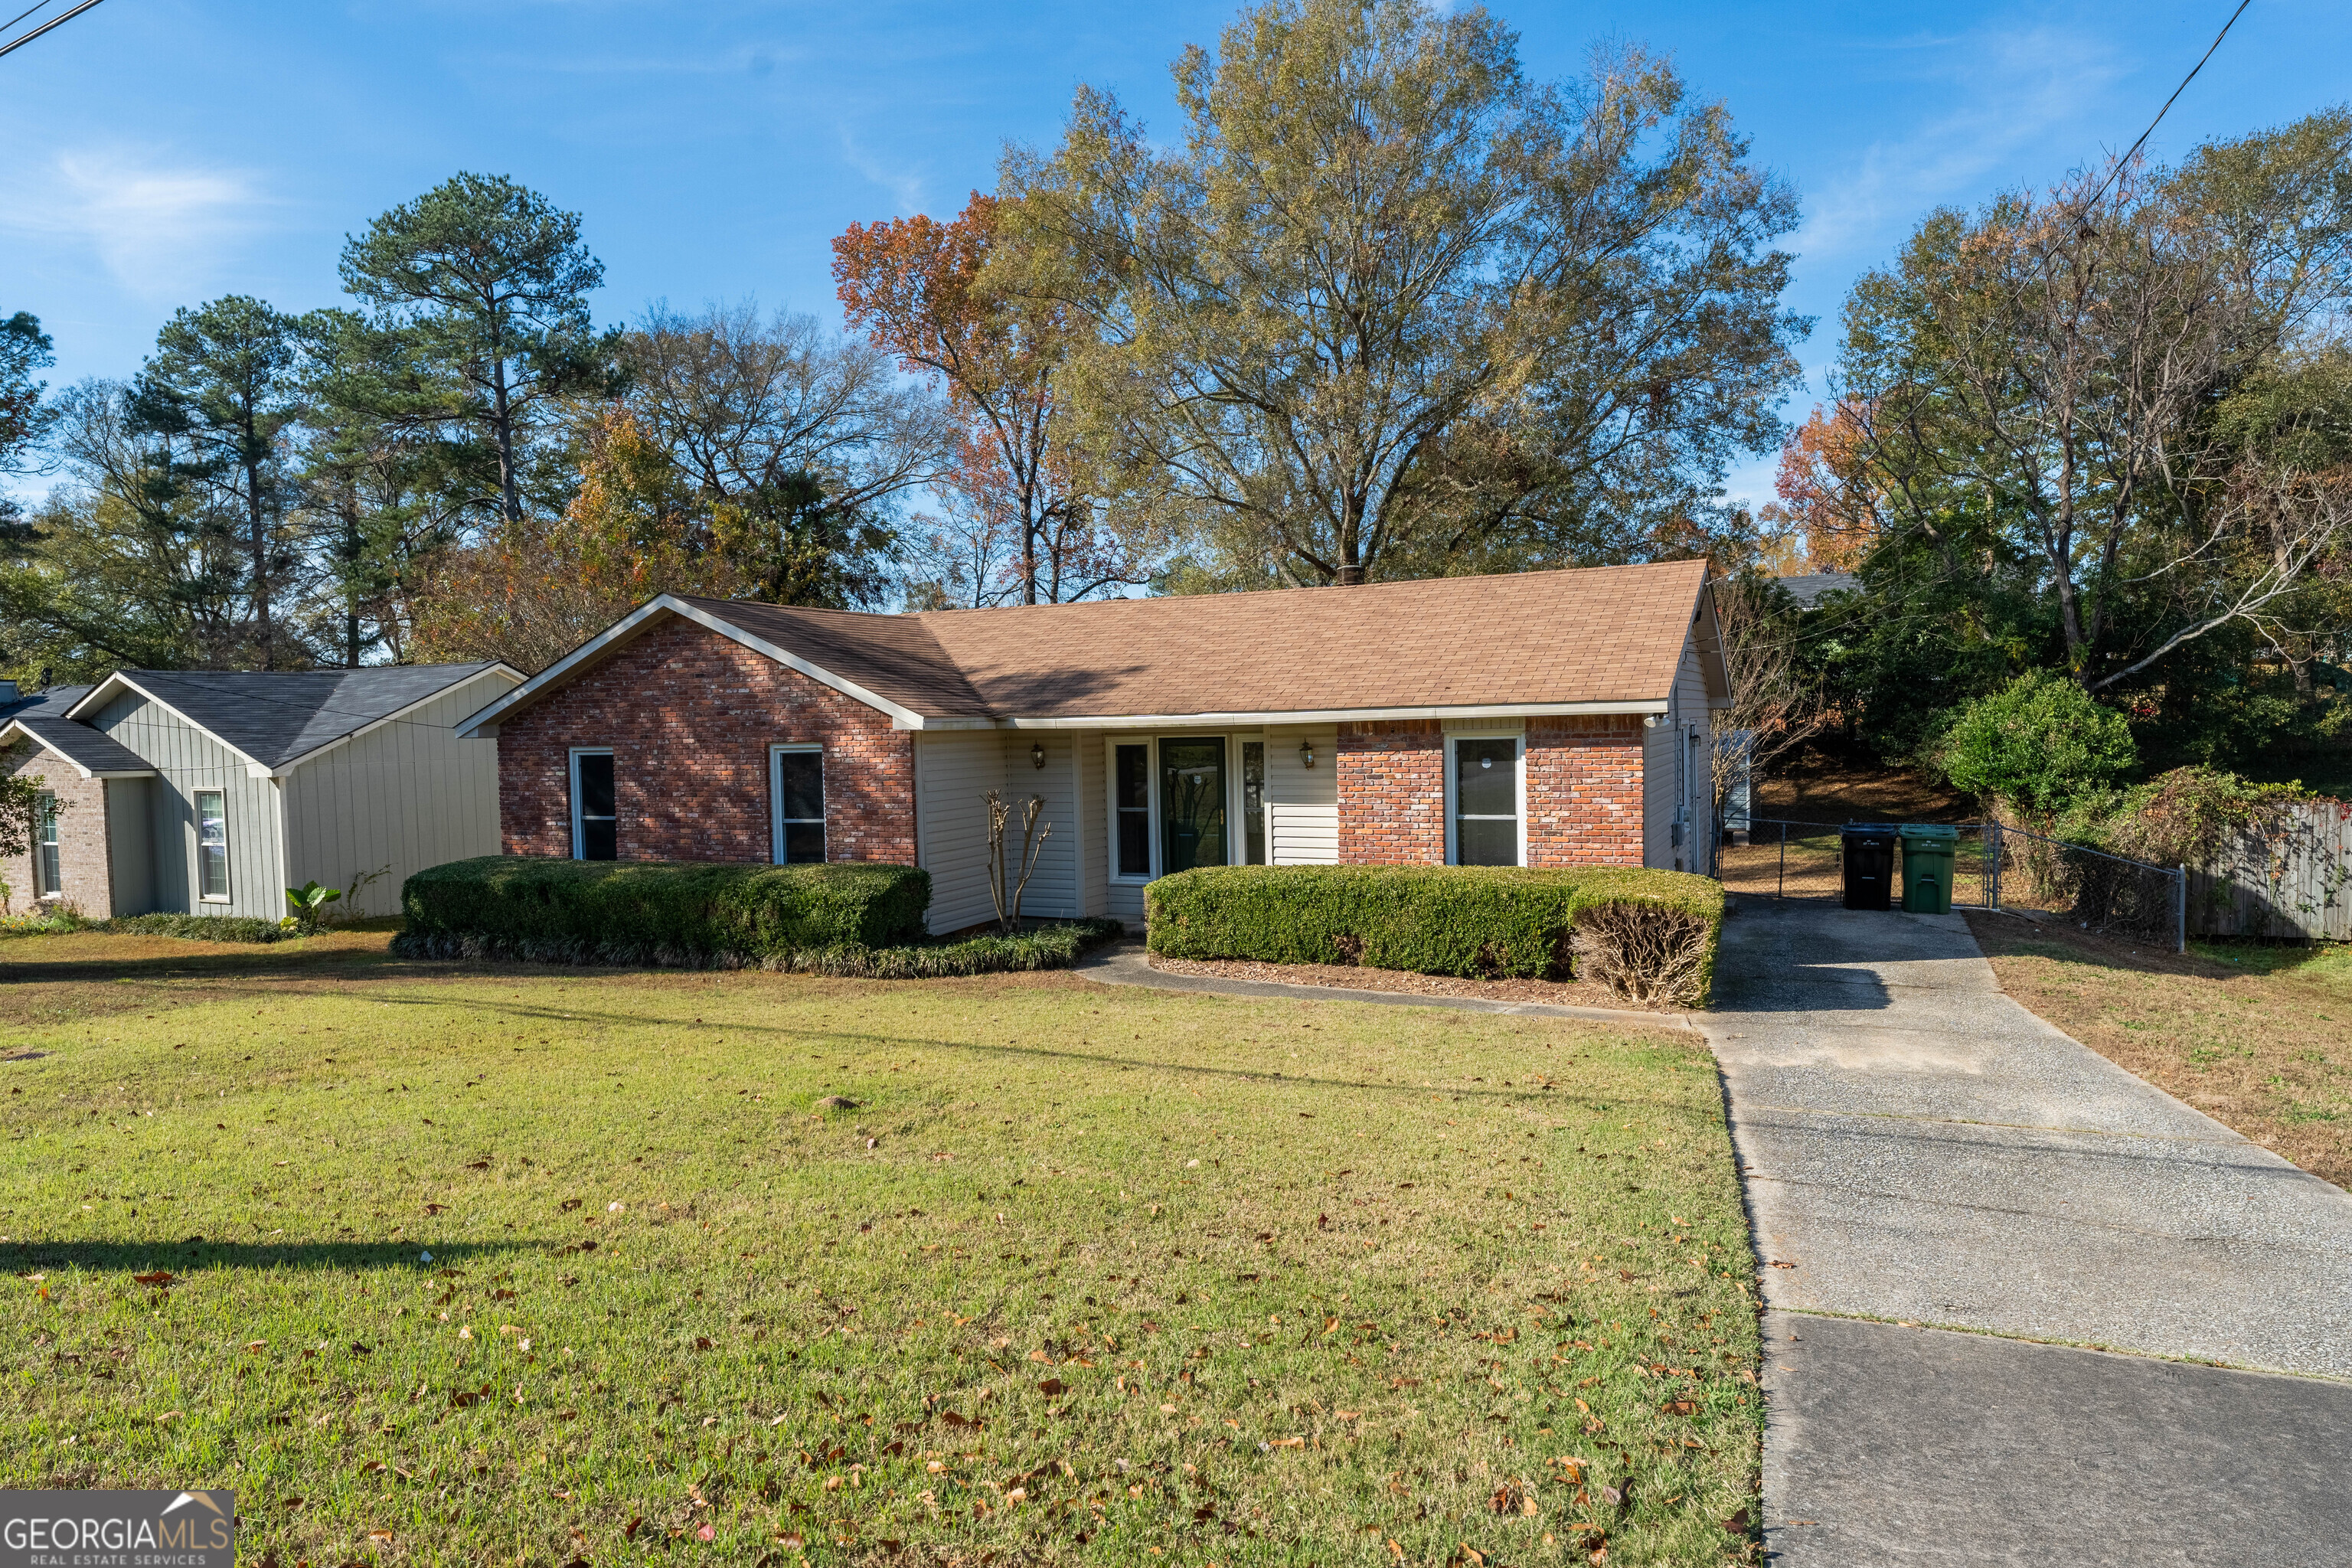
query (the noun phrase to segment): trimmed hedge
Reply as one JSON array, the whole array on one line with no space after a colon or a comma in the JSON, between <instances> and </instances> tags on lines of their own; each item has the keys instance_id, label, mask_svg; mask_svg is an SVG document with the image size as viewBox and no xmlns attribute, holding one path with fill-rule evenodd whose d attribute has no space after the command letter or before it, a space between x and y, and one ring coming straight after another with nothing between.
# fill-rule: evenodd
<instances>
[{"instance_id":1,"label":"trimmed hedge","mask_svg":"<svg viewBox=\"0 0 2352 1568\"><path fill-rule=\"evenodd\" d=\"M1704 948L1677 966L1694 978L1675 986L1672 999L1703 1005L1709 989L1723 910L1721 884L1692 874L1621 868L1541 869L1417 866L1200 868L1161 879L1146 888L1149 946L1160 956L1200 960L1235 959L1280 963L1351 964L1465 977L1567 978L1574 973L1580 923L1588 944L1610 923L1579 918L1604 907L1641 905L1676 913L1673 925ZM1618 978L1624 965L1604 962L1597 977L1642 1000L1665 999Z\"/></svg>"},{"instance_id":2,"label":"trimmed hedge","mask_svg":"<svg viewBox=\"0 0 2352 1568\"><path fill-rule=\"evenodd\" d=\"M944 942L922 940L930 888L928 872L901 866L854 863L782 867L655 862L594 862L489 857L435 868L410 877L402 892L407 924L390 947L400 957L614 966L736 969L752 967L845 977L923 978L1069 967L1086 951L1118 936L1118 923L1101 920L1036 925L1013 936L989 934Z\"/></svg>"},{"instance_id":3,"label":"trimmed hedge","mask_svg":"<svg viewBox=\"0 0 2352 1568\"><path fill-rule=\"evenodd\" d=\"M412 875L402 888L405 927L393 949L405 956L526 957L538 962L745 963L807 950L835 946L882 947L919 936L930 892L929 873L904 866L856 863L791 866L660 862L597 862L534 858L485 857L441 865Z\"/></svg>"},{"instance_id":4,"label":"trimmed hedge","mask_svg":"<svg viewBox=\"0 0 2352 1568\"><path fill-rule=\"evenodd\" d=\"M83 929L115 934L143 934L221 942L273 943L294 934L282 930L277 921L251 917L208 916L165 912L121 917L84 923Z\"/></svg>"}]
</instances>

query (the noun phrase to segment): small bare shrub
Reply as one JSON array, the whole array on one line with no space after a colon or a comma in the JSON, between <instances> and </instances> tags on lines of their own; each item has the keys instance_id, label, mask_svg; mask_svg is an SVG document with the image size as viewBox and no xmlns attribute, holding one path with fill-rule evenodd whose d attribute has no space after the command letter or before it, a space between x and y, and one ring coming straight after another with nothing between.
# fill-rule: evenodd
<instances>
[{"instance_id":1,"label":"small bare shrub","mask_svg":"<svg viewBox=\"0 0 2352 1568\"><path fill-rule=\"evenodd\" d=\"M1580 976L1598 981L1620 997L1644 1003L1688 1006L1705 1005L1709 977L1710 922L1695 912L1664 904L1639 902L1612 902L1588 906L1578 912L1572 943Z\"/></svg>"}]
</instances>

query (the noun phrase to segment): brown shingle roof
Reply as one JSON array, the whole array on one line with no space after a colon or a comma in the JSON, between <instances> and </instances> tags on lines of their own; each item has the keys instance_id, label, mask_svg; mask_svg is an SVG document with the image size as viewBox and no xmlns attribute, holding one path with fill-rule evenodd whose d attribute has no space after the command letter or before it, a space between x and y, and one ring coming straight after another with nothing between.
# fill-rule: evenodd
<instances>
[{"instance_id":1,"label":"brown shingle roof","mask_svg":"<svg viewBox=\"0 0 2352 1568\"><path fill-rule=\"evenodd\" d=\"M926 718L1046 719L1652 701L1666 699L1706 574L1705 562L1688 562L1314 589L882 616L694 599L695 607Z\"/></svg>"}]
</instances>

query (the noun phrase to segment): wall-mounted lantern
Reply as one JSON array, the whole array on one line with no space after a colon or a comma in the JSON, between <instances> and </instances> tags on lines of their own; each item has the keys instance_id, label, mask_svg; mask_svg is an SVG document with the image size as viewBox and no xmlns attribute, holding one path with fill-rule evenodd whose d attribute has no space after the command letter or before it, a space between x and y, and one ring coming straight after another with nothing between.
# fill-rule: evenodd
<instances>
[{"instance_id":1,"label":"wall-mounted lantern","mask_svg":"<svg viewBox=\"0 0 2352 1568\"><path fill-rule=\"evenodd\" d=\"M1307 770L1312 770L1316 763L1316 754L1313 743L1310 740L1302 742L1299 748L1299 755L1302 767Z\"/></svg>"},{"instance_id":2,"label":"wall-mounted lantern","mask_svg":"<svg viewBox=\"0 0 2352 1568\"><path fill-rule=\"evenodd\" d=\"M1046 766L1046 752L1041 742L1033 744L1030 752L1033 764L1035 768L1042 771Z\"/></svg>"}]
</instances>

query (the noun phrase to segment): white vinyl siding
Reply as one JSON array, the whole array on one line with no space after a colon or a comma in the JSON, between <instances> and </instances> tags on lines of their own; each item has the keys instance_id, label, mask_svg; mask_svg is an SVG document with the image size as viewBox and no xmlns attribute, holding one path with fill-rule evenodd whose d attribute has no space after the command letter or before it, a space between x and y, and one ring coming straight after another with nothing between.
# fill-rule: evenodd
<instances>
[{"instance_id":1,"label":"white vinyl siding","mask_svg":"<svg viewBox=\"0 0 2352 1568\"><path fill-rule=\"evenodd\" d=\"M1034 795L1045 800L1036 826L1041 833L1050 825L1051 832L1041 846L1021 906L1024 918L1074 918L1081 911L1078 875L1081 855L1076 747L1094 738L1085 731L1014 732L1004 751L1003 798L1011 809L1005 834L1005 887L1008 899L1020 876L1023 816L1028 801ZM1031 748L1042 745L1046 759L1042 770L1035 765ZM992 902L983 918L994 917Z\"/></svg>"},{"instance_id":2,"label":"white vinyl siding","mask_svg":"<svg viewBox=\"0 0 2352 1568\"><path fill-rule=\"evenodd\" d=\"M108 701L90 720L92 725L147 761L159 771L146 796L153 881L152 909L167 912L224 914L275 920L285 912L286 861L283 851L281 806L278 782L250 777L244 759L169 710L135 692L126 691ZM230 900L226 903L202 901L197 893L195 790L218 790L224 797L230 868Z\"/></svg>"},{"instance_id":3,"label":"white vinyl siding","mask_svg":"<svg viewBox=\"0 0 2352 1568\"><path fill-rule=\"evenodd\" d=\"M1269 726L1265 734L1267 750L1266 801L1269 863L1276 865L1338 864L1339 855L1339 820L1337 793L1337 726ZM1311 769L1303 765L1299 749L1302 742L1312 742L1316 762Z\"/></svg>"},{"instance_id":4,"label":"white vinyl siding","mask_svg":"<svg viewBox=\"0 0 2352 1568\"><path fill-rule=\"evenodd\" d=\"M453 727L516 683L509 676L488 672L450 689L392 723L383 724L299 766L283 783L289 886L310 881L346 889L362 875L390 868L350 901L334 906L346 918L380 917L399 912L401 887L409 875L433 866L499 852L498 743L494 739L459 741Z\"/></svg>"},{"instance_id":5,"label":"white vinyl siding","mask_svg":"<svg viewBox=\"0 0 2352 1568\"><path fill-rule=\"evenodd\" d=\"M1686 640L1672 689L1670 711L1643 731L1644 858L1651 868L1675 868L1679 858L1684 869L1711 870L1714 862L1708 846L1710 806L1706 772L1712 733L1705 679L1695 640ZM1677 807L1686 805L1688 817L1679 847L1673 841ZM1689 739L1694 726L1700 739L1695 747Z\"/></svg>"},{"instance_id":6,"label":"white vinyl siding","mask_svg":"<svg viewBox=\"0 0 2352 1568\"><path fill-rule=\"evenodd\" d=\"M1078 868L1082 912L1089 917L1107 914L1112 849L1106 810L1107 754L1097 735L1081 733L1073 736L1073 752L1077 773L1076 825L1080 851Z\"/></svg>"},{"instance_id":7,"label":"white vinyl siding","mask_svg":"<svg viewBox=\"0 0 2352 1568\"><path fill-rule=\"evenodd\" d=\"M914 734L917 786L918 863L931 874L932 896L927 921L932 933L943 934L994 919L987 876L988 828L983 794L1004 786L1007 743L1020 738L993 731L950 731Z\"/></svg>"}]
</instances>

